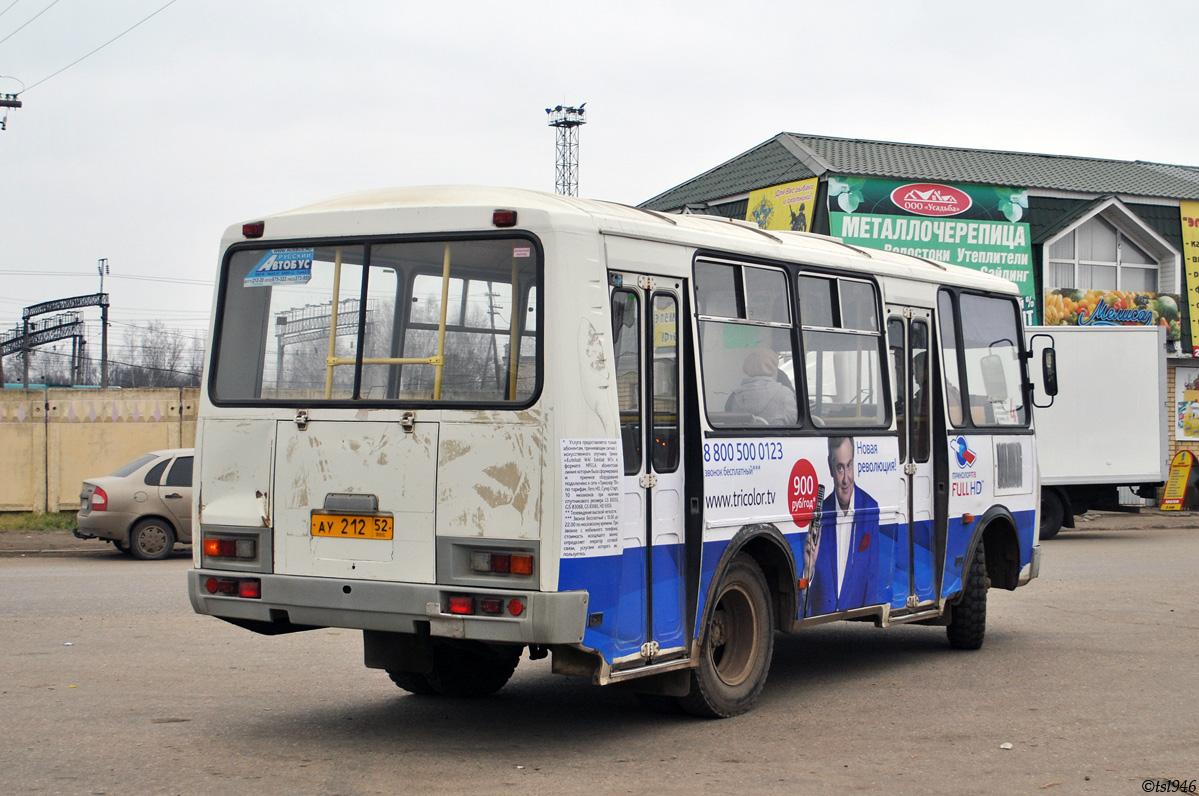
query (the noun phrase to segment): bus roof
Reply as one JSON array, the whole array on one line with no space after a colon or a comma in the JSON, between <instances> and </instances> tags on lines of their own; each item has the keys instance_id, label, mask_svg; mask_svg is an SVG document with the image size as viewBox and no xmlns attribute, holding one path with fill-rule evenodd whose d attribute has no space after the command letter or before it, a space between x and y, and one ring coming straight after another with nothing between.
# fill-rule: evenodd
<instances>
[{"instance_id":1,"label":"bus roof","mask_svg":"<svg viewBox=\"0 0 1199 796\"><path fill-rule=\"evenodd\" d=\"M753 223L716 216L667 214L610 202L551 194L532 190L483 186L419 186L369 190L342 195L284 212L253 219L266 222L264 240L438 232L494 230L491 215L496 209L517 210L519 228L590 232L683 245L707 251L837 268L935 283L950 284L1018 295L1018 288L1009 281L979 271L893 251L867 249L847 244L839 239L819 234L758 229ZM227 229L224 246L245 240L240 223Z\"/></svg>"}]
</instances>

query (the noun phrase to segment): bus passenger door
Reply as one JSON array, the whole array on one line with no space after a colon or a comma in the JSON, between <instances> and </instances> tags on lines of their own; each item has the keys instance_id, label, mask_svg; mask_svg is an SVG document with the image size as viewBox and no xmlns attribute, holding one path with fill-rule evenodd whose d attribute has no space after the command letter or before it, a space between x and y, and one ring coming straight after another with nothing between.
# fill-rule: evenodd
<instances>
[{"instance_id":1,"label":"bus passenger door","mask_svg":"<svg viewBox=\"0 0 1199 796\"><path fill-rule=\"evenodd\" d=\"M905 498L901 498L901 525L896 554L891 605L893 609L914 609L932 604L937 598L934 573L935 536L931 414L932 404L930 366L931 312L925 308L891 307L888 325L888 342L893 368L896 423L899 437L899 457Z\"/></svg>"},{"instance_id":2,"label":"bus passenger door","mask_svg":"<svg viewBox=\"0 0 1199 796\"><path fill-rule=\"evenodd\" d=\"M687 642L684 630L685 580L681 399L682 371L678 330L681 284L676 281L628 273L610 272L618 397L624 462L621 503L622 566L618 612L616 663L637 666L660 656L683 653Z\"/></svg>"}]
</instances>

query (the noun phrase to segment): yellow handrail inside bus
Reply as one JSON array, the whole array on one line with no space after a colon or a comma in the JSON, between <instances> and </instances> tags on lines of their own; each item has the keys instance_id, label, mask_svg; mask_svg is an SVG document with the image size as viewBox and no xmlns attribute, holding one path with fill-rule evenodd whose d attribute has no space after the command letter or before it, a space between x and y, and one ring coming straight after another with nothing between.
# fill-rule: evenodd
<instances>
[{"instance_id":1,"label":"yellow handrail inside bus","mask_svg":"<svg viewBox=\"0 0 1199 796\"><path fill-rule=\"evenodd\" d=\"M336 339L338 312L339 292L342 261L340 247L335 253L329 340L326 373L325 398L330 399L332 395Z\"/></svg>"},{"instance_id":2,"label":"yellow handrail inside bus","mask_svg":"<svg viewBox=\"0 0 1199 796\"><path fill-rule=\"evenodd\" d=\"M514 256L512 264L511 283L510 335L509 378L508 400L512 401L516 400L518 362L519 358L518 310L520 306L520 296L518 284L518 265Z\"/></svg>"},{"instance_id":3,"label":"yellow handrail inside bus","mask_svg":"<svg viewBox=\"0 0 1199 796\"><path fill-rule=\"evenodd\" d=\"M447 320L450 261L450 244L445 245L443 268L442 300L438 334L437 354L427 357L394 357L362 358L362 365L383 364L387 365L422 364L435 366L436 370L433 399L440 399L442 378L445 361L444 352ZM333 285L333 299L331 311L329 345L326 360L326 375L325 398L330 399L332 395L334 369L339 366L354 365L359 361L356 357L346 358L335 356L335 349L341 269L341 250L337 249L335 255Z\"/></svg>"},{"instance_id":4,"label":"yellow handrail inside bus","mask_svg":"<svg viewBox=\"0 0 1199 796\"><path fill-rule=\"evenodd\" d=\"M440 400L444 366L444 359L445 337L447 318L450 265L451 261L450 250L450 244L446 243L444 251L441 308L438 333L437 358L433 400Z\"/></svg>"}]
</instances>

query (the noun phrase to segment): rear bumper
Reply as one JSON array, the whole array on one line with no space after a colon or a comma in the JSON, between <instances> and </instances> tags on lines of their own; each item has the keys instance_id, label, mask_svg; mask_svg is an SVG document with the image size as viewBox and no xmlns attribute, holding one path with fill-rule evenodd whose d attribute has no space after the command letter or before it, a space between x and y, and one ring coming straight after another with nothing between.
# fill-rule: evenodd
<instances>
[{"instance_id":1,"label":"rear bumper","mask_svg":"<svg viewBox=\"0 0 1199 796\"><path fill-rule=\"evenodd\" d=\"M132 514L114 511L110 512L101 512L77 513L76 518L77 527L73 532L76 537L83 539L96 538L128 544L129 528L137 516Z\"/></svg>"},{"instance_id":2,"label":"rear bumper","mask_svg":"<svg viewBox=\"0 0 1199 796\"><path fill-rule=\"evenodd\" d=\"M581 644L588 617L588 594L584 591L547 593L530 591L471 588L449 588L435 584L399 583L196 569L188 573L188 589L192 605L196 613L244 621L316 627L334 627L406 633L417 633L418 624L427 625L431 636L467 639L499 643L548 644ZM444 611L449 595L502 597L506 603L515 597L525 606L520 616L452 615ZM261 580L261 598L253 599L209 593L203 584L211 577Z\"/></svg>"}]
</instances>

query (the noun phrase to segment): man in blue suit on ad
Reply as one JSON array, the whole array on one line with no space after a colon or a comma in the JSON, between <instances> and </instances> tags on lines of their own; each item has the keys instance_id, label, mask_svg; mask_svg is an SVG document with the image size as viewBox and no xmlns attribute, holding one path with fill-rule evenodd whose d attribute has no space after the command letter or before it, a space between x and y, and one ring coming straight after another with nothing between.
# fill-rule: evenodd
<instances>
[{"instance_id":1,"label":"man in blue suit on ad","mask_svg":"<svg viewBox=\"0 0 1199 796\"><path fill-rule=\"evenodd\" d=\"M833 437L828 440L829 452L828 462L833 481L833 493L823 500L819 531L810 535L805 550L805 556L815 555L815 564L808 588L806 616L813 616L877 603L879 533L879 505L869 494L855 485L854 454L854 441L852 437Z\"/></svg>"}]
</instances>

